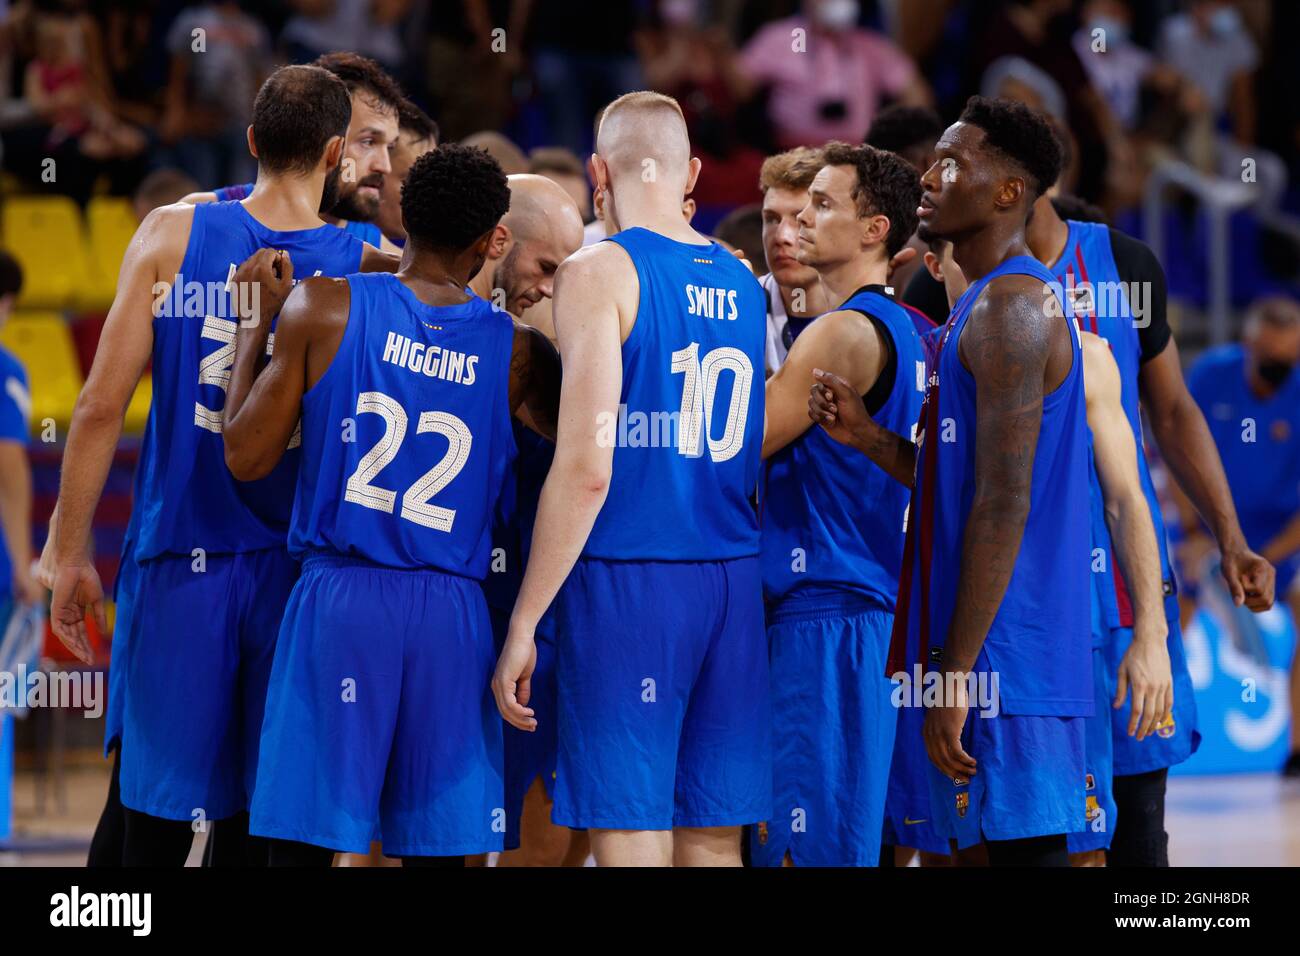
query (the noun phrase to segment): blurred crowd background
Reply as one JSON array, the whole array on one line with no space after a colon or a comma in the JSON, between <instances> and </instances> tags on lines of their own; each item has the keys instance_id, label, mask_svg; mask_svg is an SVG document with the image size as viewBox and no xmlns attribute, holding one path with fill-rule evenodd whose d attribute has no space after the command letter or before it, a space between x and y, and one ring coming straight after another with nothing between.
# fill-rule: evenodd
<instances>
[{"instance_id":1,"label":"blurred crowd background","mask_svg":"<svg viewBox=\"0 0 1300 956\"><path fill-rule=\"evenodd\" d=\"M921 164L972 93L1017 98L1051 115L1069 144L1070 164L1061 184L1114 225L1152 245L1167 271L1171 322L1185 362L1261 323L1223 373L1240 377L1258 352L1285 373L1269 395L1286 421L1271 434L1277 444L1278 522L1300 512L1300 376L1288 372L1300 356L1300 59L1290 51L1300 33L1300 2L1281 0L254 0L188 4L164 0L0 0L0 326L0 343L21 360L0 376L24 423L0 422L0 453L30 460L30 483L0 460L0 518L24 524L38 548L57 493L59 446L114 293L119 262L137 222L152 208L193 191L249 182L256 174L245 133L257 88L275 66L345 49L376 59L440 125L440 142L468 139L489 149L509 172L541 171L574 192L595 238L602 235L585 172L598 108L623 92L650 87L680 100L703 170L689 203L696 227L743 249L760 274L764 269L759 171L765 157L797 145L869 140ZM102 579L112 582L130 507L130 483L151 392L146 376L127 415L126 434L97 515L94 538ZM48 792L58 801L64 744L95 752L95 725L54 712L23 723L18 746L39 756L38 820ZM1255 652L1284 682L1291 649L1280 644ZM1290 641L1290 617L1281 613L1256 642ZM24 553L17 549L12 590L22 599ZM13 738L0 728L0 782ZM0 852L8 812L0 785ZM57 642L46 641L44 655L61 656ZM1284 714L1275 745L1285 748Z\"/></svg>"}]
</instances>

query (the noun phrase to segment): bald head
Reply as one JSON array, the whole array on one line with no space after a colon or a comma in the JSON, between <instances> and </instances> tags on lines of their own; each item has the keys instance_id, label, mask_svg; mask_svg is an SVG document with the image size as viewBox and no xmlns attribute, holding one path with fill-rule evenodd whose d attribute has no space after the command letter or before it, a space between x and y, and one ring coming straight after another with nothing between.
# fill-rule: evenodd
<instances>
[{"instance_id":1,"label":"bald head","mask_svg":"<svg viewBox=\"0 0 1300 956\"><path fill-rule=\"evenodd\" d=\"M497 235L489 247L488 274L476 279L483 287L477 291L517 316L552 294L554 275L560 263L581 246L583 235L583 222L576 203L562 187L544 176L533 174L517 174L507 177L511 195L509 210L497 226Z\"/></svg>"},{"instance_id":2,"label":"bald head","mask_svg":"<svg viewBox=\"0 0 1300 956\"><path fill-rule=\"evenodd\" d=\"M613 101L603 112L597 136L596 152L609 168L611 179L617 181L627 174L634 174L644 182L659 182L675 188L685 184L689 176L690 146L685 122L680 108L675 100L663 94L643 91L626 94ZM653 160L654 179L646 180L646 173L651 167L647 160Z\"/></svg>"},{"instance_id":3,"label":"bald head","mask_svg":"<svg viewBox=\"0 0 1300 956\"><path fill-rule=\"evenodd\" d=\"M581 215L575 202L566 190L549 178L538 174L518 174L507 177L511 193L511 207L501 223L509 228L516 242L546 242L567 250L564 257L581 246L583 227Z\"/></svg>"},{"instance_id":4,"label":"bald head","mask_svg":"<svg viewBox=\"0 0 1300 956\"><path fill-rule=\"evenodd\" d=\"M461 144L486 150L500 165L507 174L525 172L528 167L527 157L511 140L498 132L488 130L474 133L461 140Z\"/></svg>"}]
</instances>

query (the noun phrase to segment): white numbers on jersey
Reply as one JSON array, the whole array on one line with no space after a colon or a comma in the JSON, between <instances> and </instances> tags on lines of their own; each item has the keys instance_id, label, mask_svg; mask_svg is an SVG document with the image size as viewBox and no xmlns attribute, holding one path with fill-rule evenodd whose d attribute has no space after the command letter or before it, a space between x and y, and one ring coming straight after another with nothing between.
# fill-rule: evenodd
<instances>
[{"instance_id":1,"label":"white numbers on jersey","mask_svg":"<svg viewBox=\"0 0 1300 956\"><path fill-rule=\"evenodd\" d=\"M687 347L673 352L670 369L673 374L681 373L685 375L678 426L678 453L688 457L698 457L702 454L701 437L706 437L710 456L714 462L723 462L735 456L743 446L753 372L749 358L741 350L731 347L720 347L707 353L702 360L698 359L699 344L694 342ZM735 374L723 435L717 441L713 437L713 408L720 375L726 369Z\"/></svg>"},{"instance_id":2,"label":"white numbers on jersey","mask_svg":"<svg viewBox=\"0 0 1300 956\"><path fill-rule=\"evenodd\" d=\"M400 517L434 530L451 532L456 510L432 504L430 500L451 483L467 462L472 444L472 435L464 421L447 412L427 411L420 414L415 434L436 433L448 438L448 448L442 459L413 483L403 495ZM382 392L362 392L357 399L357 414L370 413L379 415L385 422L384 432L374 447L363 456L353 474L347 479L344 497L346 501L391 514L396 504L396 492L375 486L372 482L395 458L406 435L409 417L398 402Z\"/></svg>"},{"instance_id":3,"label":"white numbers on jersey","mask_svg":"<svg viewBox=\"0 0 1300 956\"><path fill-rule=\"evenodd\" d=\"M234 342L238 323L233 320L206 316L199 337L222 343L220 347L200 360L198 384L216 386L225 394L228 390L235 353ZM195 425L217 434L223 432L222 411L211 409L196 400L195 407ZM301 446L301 421L295 427L287 447L291 449ZM225 288L230 293L237 267L232 263L229 268ZM268 335L266 351L268 357L272 354L275 336L273 332ZM322 275L321 270L316 270L315 276Z\"/></svg>"}]
</instances>

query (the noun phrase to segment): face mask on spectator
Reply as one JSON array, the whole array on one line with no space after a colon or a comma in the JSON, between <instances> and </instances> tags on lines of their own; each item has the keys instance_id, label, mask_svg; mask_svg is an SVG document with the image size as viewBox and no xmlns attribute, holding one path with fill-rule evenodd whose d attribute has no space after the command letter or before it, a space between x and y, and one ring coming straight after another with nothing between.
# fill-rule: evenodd
<instances>
[{"instance_id":1,"label":"face mask on spectator","mask_svg":"<svg viewBox=\"0 0 1300 956\"><path fill-rule=\"evenodd\" d=\"M814 18L817 23L829 29L836 30L848 29L856 24L858 19L860 10L859 3L854 0L825 0L815 7Z\"/></svg>"}]
</instances>

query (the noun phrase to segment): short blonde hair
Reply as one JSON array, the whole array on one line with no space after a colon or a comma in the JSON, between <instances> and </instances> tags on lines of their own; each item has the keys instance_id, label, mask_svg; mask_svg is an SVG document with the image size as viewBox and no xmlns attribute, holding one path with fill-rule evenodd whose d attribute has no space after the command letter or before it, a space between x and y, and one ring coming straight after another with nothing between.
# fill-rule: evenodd
<instances>
[{"instance_id":1,"label":"short blonde hair","mask_svg":"<svg viewBox=\"0 0 1300 956\"><path fill-rule=\"evenodd\" d=\"M684 115L677 100L670 96L654 91L644 90L630 92L620 96L605 106L598 114L596 131L598 139L600 127L609 116L616 111L625 108L644 110L672 110L685 122Z\"/></svg>"},{"instance_id":2,"label":"short blonde hair","mask_svg":"<svg viewBox=\"0 0 1300 956\"><path fill-rule=\"evenodd\" d=\"M765 193L772 188L782 188L800 191L808 189L816 175L825 164L822 149L801 146L769 157L764 162L760 171L759 185L761 192Z\"/></svg>"}]
</instances>

